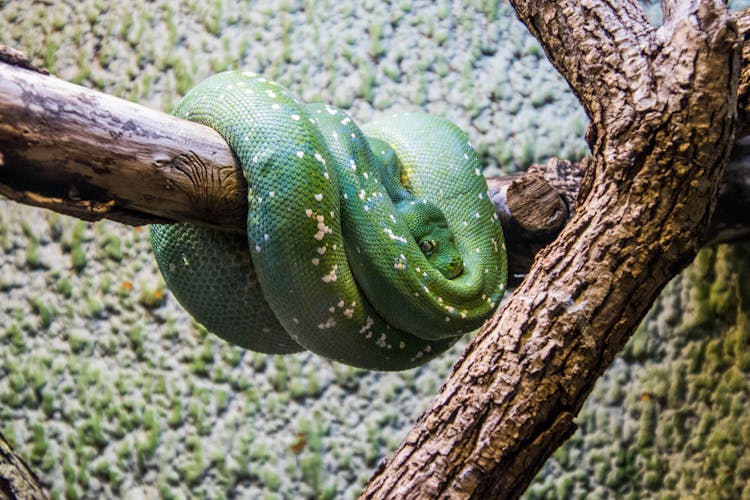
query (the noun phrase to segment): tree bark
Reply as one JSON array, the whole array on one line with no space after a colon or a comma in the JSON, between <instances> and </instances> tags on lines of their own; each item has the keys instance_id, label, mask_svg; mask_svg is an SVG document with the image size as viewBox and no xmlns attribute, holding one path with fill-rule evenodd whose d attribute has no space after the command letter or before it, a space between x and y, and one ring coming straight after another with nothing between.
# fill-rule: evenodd
<instances>
[{"instance_id":1,"label":"tree bark","mask_svg":"<svg viewBox=\"0 0 750 500\"><path fill-rule=\"evenodd\" d=\"M368 485L362 497L512 497L520 495L546 459L574 429L573 419L594 383L622 347L665 283L692 259L700 245L724 230L710 229L709 222L719 191L733 193L749 179L742 171L722 188L721 181L733 141L740 65L736 24L720 2L664 1L665 21L660 29L650 26L635 2L578 1L513 1L520 19L540 41L552 63L569 82L592 122L586 135L592 151L579 184L565 177L555 187L564 204L531 178L495 191L498 197L510 192L507 207L529 207L523 200L512 201L512 193L536 192L554 201L542 218L526 212L510 220L531 239L554 231L545 224L558 219L558 211L575 207L575 212L553 244L542 249L525 280L471 344L434 401L392 457L383 463ZM136 126L141 108L119 108L92 115L96 121L115 127L117 135L92 126L86 147L71 147L89 161L79 160L64 183L25 193L21 201L48 207L68 205L83 218L96 219L105 214L130 224L158 220L190 220L235 227L234 214L218 219L204 215L215 209L216 186L229 179L240 185L233 159L224 156L211 167L212 155L194 157L198 138L209 151L217 143L214 131L193 129L172 118L178 140L184 142L175 148L158 129ZM60 148L70 144L65 136L49 139L32 126L21 127L21 135L0 147L3 194L15 197L29 172L12 170L39 162L60 165ZM147 175L155 190L142 197L113 181L121 164L126 172L143 163L150 169L134 175ZM80 130L79 110L92 102L80 96L74 108L52 104L54 121L71 121ZM558 162L536 170L545 179L554 171L571 173L575 166ZM725 225L737 229L737 206L728 206ZM19 116L45 109L45 100L32 100ZM90 159L99 147L113 152L102 164ZM0 134L10 134L14 124L4 116ZM232 200L225 213L243 213ZM740 92L740 117L747 107ZM18 151L46 151L40 157ZM148 126L163 127L159 116ZM134 139L141 147L122 147ZM110 104L102 97L93 108ZM184 181L174 181L170 174L183 175ZM8 89L0 78L0 96ZM242 197L231 189L227 199ZM99 185L98 173L109 180Z\"/></svg>"},{"instance_id":2,"label":"tree bark","mask_svg":"<svg viewBox=\"0 0 750 500\"><path fill-rule=\"evenodd\" d=\"M363 498L401 497L440 498L507 498L520 496L548 456L574 431L573 420L594 383L622 347L663 286L693 258L706 231L733 140L739 67L737 26L720 2L665 2L664 26L651 27L636 2L576 1L517 1L512 2L518 15L542 45L553 64L568 81L592 120L587 135L593 155L584 177L576 211L552 246L542 249L526 279L470 345L438 395L393 455L383 463L364 490Z\"/></svg>"},{"instance_id":3,"label":"tree bark","mask_svg":"<svg viewBox=\"0 0 750 500\"><path fill-rule=\"evenodd\" d=\"M0 500L23 499L42 499L46 497L39 480L27 464L15 451L9 442L8 442L0 432Z\"/></svg>"}]
</instances>

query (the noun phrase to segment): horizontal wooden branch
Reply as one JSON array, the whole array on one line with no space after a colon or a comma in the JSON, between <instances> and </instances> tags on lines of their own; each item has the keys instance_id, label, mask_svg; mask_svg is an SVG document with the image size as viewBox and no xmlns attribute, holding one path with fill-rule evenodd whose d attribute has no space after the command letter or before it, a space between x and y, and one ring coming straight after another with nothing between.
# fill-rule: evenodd
<instances>
[{"instance_id":1,"label":"horizontal wooden branch","mask_svg":"<svg viewBox=\"0 0 750 500\"><path fill-rule=\"evenodd\" d=\"M73 84L20 65L0 62L0 195L21 203L45 208L90 221L109 219L131 225L177 221L194 222L237 233L245 231L246 185L233 154L219 134L212 129L121 99ZM527 272L537 251L554 239L571 214L585 165L553 159L544 164L532 167L528 173L489 178L490 191L507 234L511 275L517 278ZM747 238L750 234L750 221L738 215L750 210L750 145L739 145L737 158L727 178L711 233L713 242Z\"/></svg>"}]
</instances>

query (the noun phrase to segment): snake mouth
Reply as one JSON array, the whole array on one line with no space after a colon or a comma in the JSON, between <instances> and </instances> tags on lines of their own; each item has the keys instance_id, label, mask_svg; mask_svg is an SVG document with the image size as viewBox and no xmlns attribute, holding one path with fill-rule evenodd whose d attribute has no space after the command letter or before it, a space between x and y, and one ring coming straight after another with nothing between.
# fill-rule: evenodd
<instances>
[{"instance_id":1,"label":"snake mouth","mask_svg":"<svg viewBox=\"0 0 750 500\"><path fill-rule=\"evenodd\" d=\"M453 259L450 263L446 268L444 273L445 277L451 280L457 278L463 273L464 269L463 261L459 258L460 259Z\"/></svg>"}]
</instances>

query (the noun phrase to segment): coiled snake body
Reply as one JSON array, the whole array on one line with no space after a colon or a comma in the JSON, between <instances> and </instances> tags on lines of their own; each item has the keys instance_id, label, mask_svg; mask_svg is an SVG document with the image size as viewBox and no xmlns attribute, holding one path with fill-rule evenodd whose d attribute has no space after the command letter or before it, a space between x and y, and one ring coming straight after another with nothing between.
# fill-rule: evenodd
<instances>
[{"instance_id":1,"label":"coiled snake body","mask_svg":"<svg viewBox=\"0 0 750 500\"><path fill-rule=\"evenodd\" d=\"M168 287L186 309L210 331L242 347L265 353L286 353L305 349L349 365L378 370L399 370L418 366L446 350L463 334L479 327L497 305L504 291L507 267L502 233L477 158L465 134L448 120L420 113L401 114L375 121L360 129L345 112L322 105L305 105L277 84L251 73L225 72L209 78L190 91L176 108L175 115L213 127L225 138L239 160L248 183L247 238L184 223L150 226L153 250Z\"/></svg>"}]
</instances>

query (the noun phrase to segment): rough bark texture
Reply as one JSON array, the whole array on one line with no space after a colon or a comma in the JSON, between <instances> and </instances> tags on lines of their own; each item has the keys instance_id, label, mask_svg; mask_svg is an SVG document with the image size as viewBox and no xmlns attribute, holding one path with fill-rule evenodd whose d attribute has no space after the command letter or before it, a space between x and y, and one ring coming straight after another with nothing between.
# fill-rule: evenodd
<instances>
[{"instance_id":1,"label":"rough bark texture","mask_svg":"<svg viewBox=\"0 0 750 500\"><path fill-rule=\"evenodd\" d=\"M733 138L739 65L736 25L720 3L670 2L662 28L650 27L636 2L568 2L515 2L516 13L543 45L549 58L571 85L592 121L587 135L594 156L586 170L576 212L553 244L540 252L531 271L509 301L475 339L432 404L392 457L384 463L367 487L362 497L447 497L503 498L519 496L546 458L574 429L572 417L578 412L591 387L624 344L663 286L695 255L708 223Z\"/></svg>"},{"instance_id":2,"label":"rough bark texture","mask_svg":"<svg viewBox=\"0 0 750 500\"><path fill-rule=\"evenodd\" d=\"M0 433L0 500L21 499L42 499L46 497L37 477L22 458L17 455L11 445Z\"/></svg>"}]
</instances>

